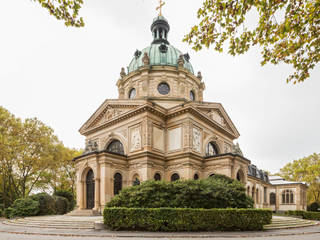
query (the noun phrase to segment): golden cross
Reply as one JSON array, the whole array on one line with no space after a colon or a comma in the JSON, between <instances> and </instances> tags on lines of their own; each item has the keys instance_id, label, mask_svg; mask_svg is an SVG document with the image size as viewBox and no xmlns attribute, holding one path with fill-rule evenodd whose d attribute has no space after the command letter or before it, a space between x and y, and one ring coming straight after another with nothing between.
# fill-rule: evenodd
<instances>
[{"instance_id":1,"label":"golden cross","mask_svg":"<svg viewBox=\"0 0 320 240\"><path fill-rule=\"evenodd\" d=\"M166 3L161 1L163 0L159 0L159 4L161 4L155 9L158 10L159 10L159 16L162 16L162 8L165 4Z\"/></svg>"}]
</instances>

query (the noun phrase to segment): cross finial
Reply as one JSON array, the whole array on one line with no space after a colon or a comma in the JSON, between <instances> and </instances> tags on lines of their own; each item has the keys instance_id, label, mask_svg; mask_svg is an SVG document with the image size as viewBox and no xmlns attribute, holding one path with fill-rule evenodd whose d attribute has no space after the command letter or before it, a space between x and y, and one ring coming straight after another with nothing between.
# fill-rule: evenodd
<instances>
[{"instance_id":1,"label":"cross finial","mask_svg":"<svg viewBox=\"0 0 320 240\"><path fill-rule=\"evenodd\" d=\"M166 3L161 0L159 0L159 4L161 4L155 9L158 10L159 10L159 16L162 16L162 8L165 4Z\"/></svg>"}]
</instances>

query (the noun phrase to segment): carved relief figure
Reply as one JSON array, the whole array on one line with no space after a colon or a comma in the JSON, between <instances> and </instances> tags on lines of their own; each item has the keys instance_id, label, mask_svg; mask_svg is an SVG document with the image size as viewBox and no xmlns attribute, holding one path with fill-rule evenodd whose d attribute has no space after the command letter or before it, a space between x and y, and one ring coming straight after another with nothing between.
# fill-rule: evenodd
<instances>
[{"instance_id":1,"label":"carved relief figure","mask_svg":"<svg viewBox=\"0 0 320 240\"><path fill-rule=\"evenodd\" d=\"M141 129L137 128L133 130L132 129L131 138L131 151L140 150L141 148L141 135L140 130Z\"/></svg>"},{"instance_id":2,"label":"carved relief figure","mask_svg":"<svg viewBox=\"0 0 320 240\"><path fill-rule=\"evenodd\" d=\"M201 133L198 129L194 128L193 129L193 149L198 152L201 152Z\"/></svg>"}]
</instances>

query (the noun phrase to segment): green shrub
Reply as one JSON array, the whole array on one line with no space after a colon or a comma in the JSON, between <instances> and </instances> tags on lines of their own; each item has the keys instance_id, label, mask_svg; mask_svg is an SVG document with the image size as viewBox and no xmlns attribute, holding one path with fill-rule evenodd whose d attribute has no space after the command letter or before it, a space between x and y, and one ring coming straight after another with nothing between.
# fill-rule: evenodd
<instances>
[{"instance_id":1,"label":"green shrub","mask_svg":"<svg viewBox=\"0 0 320 240\"><path fill-rule=\"evenodd\" d=\"M131 230L154 231L216 231L239 230L259 230L263 229L263 226L271 223L272 215L272 210L242 209L197 209L165 208L105 208L103 215L104 215L104 223L110 230Z\"/></svg>"},{"instance_id":2,"label":"green shrub","mask_svg":"<svg viewBox=\"0 0 320 240\"><path fill-rule=\"evenodd\" d=\"M285 213L286 214L292 216L299 216L303 217L305 212L306 211L300 210L290 210Z\"/></svg>"},{"instance_id":3,"label":"green shrub","mask_svg":"<svg viewBox=\"0 0 320 240\"><path fill-rule=\"evenodd\" d=\"M8 209L7 207L4 211L4 214L5 218L9 218L8 219L12 217L12 213L14 209L10 207Z\"/></svg>"},{"instance_id":4,"label":"green shrub","mask_svg":"<svg viewBox=\"0 0 320 240\"><path fill-rule=\"evenodd\" d=\"M54 196L58 196L66 198L68 201L68 212L73 210L76 204L76 201L74 196L72 192L70 191L56 191L54 194Z\"/></svg>"},{"instance_id":5,"label":"green shrub","mask_svg":"<svg viewBox=\"0 0 320 240\"><path fill-rule=\"evenodd\" d=\"M12 209L13 210L10 209L8 213L8 218L19 217L31 216L35 216L38 214L39 210L39 203L36 201L29 198L19 198L21 199L16 199L11 207Z\"/></svg>"},{"instance_id":6,"label":"green shrub","mask_svg":"<svg viewBox=\"0 0 320 240\"><path fill-rule=\"evenodd\" d=\"M320 203L318 202L315 202L311 203L309 206L308 204L307 211L316 212L320 212Z\"/></svg>"},{"instance_id":7,"label":"green shrub","mask_svg":"<svg viewBox=\"0 0 320 240\"><path fill-rule=\"evenodd\" d=\"M0 217L3 217L4 215L3 211L0 209Z\"/></svg>"},{"instance_id":8,"label":"green shrub","mask_svg":"<svg viewBox=\"0 0 320 240\"><path fill-rule=\"evenodd\" d=\"M53 196L55 201L55 209L56 214L62 215L67 213L68 212L69 202L66 198L58 196Z\"/></svg>"},{"instance_id":9,"label":"green shrub","mask_svg":"<svg viewBox=\"0 0 320 240\"><path fill-rule=\"evenodd\" d=\"M320 221L320 212L305 212L303 216L304 219L313 220L315 220Z\"/></svg>"},{"instance_id":10,"label":"green shrub","mask_svg":"<svg viewBox=\"0 0 320 240\"><path fill-rule=\"evenodd\" d=\"M212 177L202 180L182 180L173 182L157 181L147 181L142 183L141 185L125 188L107 204L107 207L149 208L203 208L207 209L216 208L250 208L254 205L252 199L246 195L245 189L241 182L219 175L218 176Z\"/></svg>"},{"instance_id":11,"label":"green shrub","mask_svg":"<svg viewBox=\"0 0 320 240\"><path fill-rule=\"evenodd\" d=\"M30 198L34 200L39 202L39 211L38 215L51 215L56 213L55 208L55 201L53 197L46 193L40 193L38 194L32 195Z\"/></svg>"}]
</instances>

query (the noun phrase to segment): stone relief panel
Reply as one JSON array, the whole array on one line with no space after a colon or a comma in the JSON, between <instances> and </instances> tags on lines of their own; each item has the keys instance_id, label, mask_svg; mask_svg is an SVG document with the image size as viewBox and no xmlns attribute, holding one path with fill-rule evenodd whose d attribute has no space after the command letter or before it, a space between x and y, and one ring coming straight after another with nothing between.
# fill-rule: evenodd
<instances>
[{"instance_id":1,"label":"stone relief panel","mask_svg":"<svg viewBox=\"0 0 320 240\"><path fill-rule=\"evenodd\" d=\"M95 140L88 140L86 143L85 149L84 153L86 154L87 153L94 152L99 150L99 142L96 138Z\"/></svg>"},{"instance_id":2,"label":"stone relief panel","mask_svg":"<svg viewBox=\"0 0 320 240\"><path fill-rule=\"evenodd\" d=\"M141 150L142 145L141 142L142 138L141 140L141 130L140 126L138 127L137 127L130 129L131 136L130 139L130 151L133 152L139 150Z\"/></svg>"},{"instance_id":3,"label":"stone relief panel","mask_svg":"<svg viewBox=\"0 0 320 240\"><path fill-rule=\"evenodd\" d=\"M201 138L202 136L201 131L197 128L193 128L193 150L194 150L200 153L201 151Z\"/></svg>"},{"instance_id":4,"label":"stone relief panel","mask_svg":"<svg viewBox=\"0 0 320 240\"><path fill-rule=\"evenodd\" d=\"M224 153L228 153L232 152L232 148L231 144L225 142L224 145Z\"/></svg>"},{"instance_id":5,"label":"stone relief panel","mask_svg":"<svg viewBox=\"0 0 320 240\"><path fill-rule=\"evenodd\" d=\"M183 128L180 127L176 128L168 130L168 143L169 141L168 147L168 151L172 151L177 150L182 148L182 129Z\"/></svg>"},{"instance_id":6,"label":"stone relief panel","mask_svg":"<svg viewBox=\"0 0 320 240\"><path fill-rule=\"evenodd\" d=\"M164 151L164 130L159 128L155 126L153 126L153 148L163 151Z\"/></svg>"}]
</instances>

